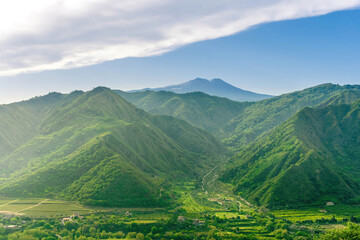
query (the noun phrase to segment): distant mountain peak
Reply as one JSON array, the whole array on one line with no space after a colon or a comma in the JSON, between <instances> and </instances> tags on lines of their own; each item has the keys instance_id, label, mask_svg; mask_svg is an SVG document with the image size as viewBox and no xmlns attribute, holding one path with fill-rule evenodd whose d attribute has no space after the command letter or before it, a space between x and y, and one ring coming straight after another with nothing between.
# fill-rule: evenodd
<instances>
[{"instance_id":1,"label":"distant mountain peak","mask_svg":"<svg viewBox=\"0 0 360 240\"><path fill-rule=\"evenodd\" d=\"M219 78L215 78L210 81L210 82L217 83L222 83L229 84L227 83L223 80Z\"/></svg>"},{"instance_id":2,"label":"distant mountain peak","mask_svg":"<svg viewBox=\"0 0 360 240\"><path fill-rule=\"evenodd\" d=\"M194 79L189 81L189 82L194 81L201 81L206 82L210 81L204 78L203 78L198 77Z\"/></svg>"},{"instance_id":3,"label":"distant mountain peak","mask_svg":"<svg viewBox=\"0 0 360 240\"><path fill-rule=\"evenodd\" d=\"M204 92L204 93L215 96L228 98L232 100L239 101L255 101L273 97L269 95L260 94L253 92L247 91L236 87L230 84L219 78L215 78L211 80L199 77L194 79L177 85L173 85L157 88L152 88L154 89L146 88L141 90L129 91L132 92L149 90L152 91L168 91L176 93Z\"/></svg>"}]
</instances>

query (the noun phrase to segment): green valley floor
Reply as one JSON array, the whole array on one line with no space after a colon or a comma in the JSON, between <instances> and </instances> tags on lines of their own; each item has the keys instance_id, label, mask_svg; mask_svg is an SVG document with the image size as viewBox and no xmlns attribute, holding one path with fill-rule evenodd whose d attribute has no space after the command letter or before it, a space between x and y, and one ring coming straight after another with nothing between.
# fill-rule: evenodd
<instances>
[{"instance_id":1,"label":"green valley floor","mask_svg":"<svg viewBox=\"0 0 360 240\"><path fill-rule=\"evenodd\" d=\"M87 207L71 201L35 198L16 198L0 197L0 239L61 239L65 240L74 239L197 239L339 239L330 237L350 231L355 232L359 230L357 223L360 219L360 207L352 205L315 206L299 209L270 210L256 207L239 196L234 195L228 185L216 181L217 171L215 170L204 176L201 182L184 182L175 186L171 190L171 197L177 200L175 204L166 208L115 208Z\"/></svg>"}]
</instances>

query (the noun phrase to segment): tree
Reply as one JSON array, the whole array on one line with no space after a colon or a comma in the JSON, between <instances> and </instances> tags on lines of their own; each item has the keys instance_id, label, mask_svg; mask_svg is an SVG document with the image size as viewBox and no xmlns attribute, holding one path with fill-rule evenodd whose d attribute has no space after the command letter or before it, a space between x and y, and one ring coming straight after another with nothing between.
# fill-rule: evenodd
<instances>
[{"instance_id":1,"label":"tree","mask_svg":"<svg viewBox=\"0 0 360 240\"><path fill-rule=\"evenodd\" d=\"M93 227L92 226L89 230L89 231L91 237L95 237L96 235L96 229Z\"/></svg>"},{"instance_id":2,"label":"tree","mask_svg":"<svg viewBox=\"0 0 360 240\"><path fill-rule=\"evenodd\" d=\"M49 235L44 231L40 229L29 229L31 230L27 230L23 233L25 233L34 237L40 240L45 237Z\"/></svg>"},{"instance_id":3,"label":"tree","mask_svg":"<svg viewBox=\"0 0 360 240\"><path fill-rule=\"evenodd\" d=\"M75 230L78 228L78 223L74 221L68 221L65 223L65 227L68 231Z\"/></svg>"},{"instance_id":4,"label":"tree","mask_svg":"<svg viewBox=\"0 0 360 240\"><path fill-rule=\"evenodd\" d=\"M349 222L347 227L343 229L335 229L328 232L320 238L322 239L320 240L336 240L340 239L353 240L359 240L360 238L360 225L355 223Z\"/></svg>"},{"instance_id":5,"label":"tree","mask_svg":"<svg viewBox=\"0 0 360 240\"><path fill-rule=\"evenodd\" d=\"M56 240L58 239L52 236L49 236L44 239L46 240Z\"/></svg>"},{"instance_id":6,"label":"tree","mask_svg":"<svg viewBox=\"0 0 360 240\"><path fill-rule=\"evenodd\" d=\"M140 233L139 233L136 235L136 239L139 240L144 240L145 238L144 234Z\"/></svg>"},{"instance_id":7,"label":"tree","mask_svg":"<svg viewBox=\"0 0 360 240\"><path fill-rule=\"evenodd\" d=\"M49 230L53 228L53 226L51 224L47 223L43 225L43 228Z\"/></svg>"},{"instance_id":8,"label":"tree","mask_svg":"<svg viewBox=\"0 0 360 240\"><path fill-rule=\"evenodd\" d=\"M156 234L158 232L158 228L155 226L154 225L151 229L151 232L152 234Z\"/></svg>"},{"instance_id":9,"label":"tree","mask_svg":"<svg viewBox=\"0 0 360 240\"><path fill-rule=\"evenodd\" d=\"M136 232L129 232L126 237L126 239L132 239L136 238L137 234Z\"/></svg>"}]
</instances>

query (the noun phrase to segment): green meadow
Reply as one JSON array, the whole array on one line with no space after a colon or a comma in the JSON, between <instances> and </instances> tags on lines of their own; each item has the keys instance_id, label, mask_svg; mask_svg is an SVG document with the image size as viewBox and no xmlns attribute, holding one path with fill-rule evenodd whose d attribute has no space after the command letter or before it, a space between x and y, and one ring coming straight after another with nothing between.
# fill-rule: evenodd
<instances>
[{"instance_id":1,"label":"green meadow","mask_svg":"<svg viewBox=\"0 0 360 240\"><path fill-rule=\"evenodd\" d=\"M43 224L44 220L50 223L58 229L64 228L61 233L65 237L75 226L79 229L84 229L90 225L102 230L101 234L86 232L77 234L85 236L95 236L101 238L115 236L119 239L126 238L135 232L142 233L154 239L180 239L197 236L202 238L229 239L303 239L295 236L305 236L309 239L317 239L310 236L320 236L333 229L341 229L346 227L346 221L360 216L360 208L355 205L340 205L317 207L311 207L298 209L272 210L254 207L238 196L231 194L226 186L219 183L205 192L194 182L184 182L171 189L172 193L177 198L176 204L166 208L113 208L85 206L73 201L39 198L18 198L0 197L0 212L4 216L11 214L11 220L2 219L3 224L21 224L30 229L34 228L33 221ZM62 217L70 217L74 213L78 213L83 219L74 220L69 224L61 224ZM44 226L35 228L54 235L56 231L50 230ZM194 222L197 219L203 223L197 227ZM185 222L178 222L179 215L183 218ZM332 222L335 216L337 222ZM23 235L31 233L24 231ZM170 231L164 230L168 228L172 229ZM327 210L321 213L320 210Z\"/></svg>"},{"instance_id":2,"label":"green meadow","mask_svg":"<svg viewBox=\"0 0 360 240\"><path fill-rule=\"evenodd\" d=\"M129 212L133 215L127 218L129 222L146 223L152 223L162 219L169 219L170 214L163 212L163 209L159 208L111 208L101 207L85 206L73 201L60 200L40 198L16 198L0 197L0 214L20 216L27 216L37 218L68 217L74 213L76 213L82 216L93 214L119 214L124 215L125 212Z\"/></svg>"},{"instance_id":3,"label":"green meadow","mask_svg":"<svg viewBox=\"0 0 360 240\"><path fill-rule=\"evenodd\" d=\"M310 220L313 221L324 219L332 219L334 216L338 220L349 219L352 217L360 218L360 206L356 205L346 205L341 204L332 206L306 207L298 209L275 210L271 212L277 217L282 218L289 220L293 222Z\"/></svg>"},{"instance_id":4,"label":"green meadow","mask_svg":"<svg viewBox=\"0 0 360 240\"><path fill-rule=\"evenodd\" d=\"M0 213L5 213L17 215L24 215L41 217L47 217L61 215L69 215L75 212L82 214L88 214L96 210L90 209L71 201L58 200L54 200L41 198L0 198Z\"/></svg>"}]
</instances>

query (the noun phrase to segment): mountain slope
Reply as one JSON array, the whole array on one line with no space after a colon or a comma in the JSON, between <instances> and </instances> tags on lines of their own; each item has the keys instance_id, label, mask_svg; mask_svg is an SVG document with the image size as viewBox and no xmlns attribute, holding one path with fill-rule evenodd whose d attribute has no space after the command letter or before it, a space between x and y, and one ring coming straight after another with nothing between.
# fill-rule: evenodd
<instances>
[{"instance_id":1,"label":"mountain slope","mask_svg":"<svg viewBox=\"0 0 360 240\"><path fill-rule=\"evenodd\" d=\"M38 127L34 136L0 159L1 193L9 195L42 196L60 197L80 200L86 204L116 206L156 206L164 204L166 193L159 199L159 189L167 184L178 180L199 178L203 171L215 164L226 151L222 144L205 131L194 127L184 121L166 116L153 116L137 108L109 89L103 88L97 88L89 92L77 94L71 101L64 101L53 107L45 114L38 119Z\"/></svg>"},{"instance_id":2,"label":"mountain slope","mask_svg":"<svg viewBox=\"0 0 360 240\"><path fill-rule=\"evenodd\" d=\"M243 113L231 120L224 126L223 131L229 134L227 139L224 140L224 143L231 148L238 149L243 147L253 141L259 136L265 132L277 126L288 119L298 111L305 107L313 107L326 102L345 91L352 91L352 93L348 93L353 97L360 92L360 85L345 85L343 86L331 84L325 84L309 88L304 90L282 95L254 103L246 108Z\"/></svg>"},{"instance_id":3,"label":"mountain slope","mask_svg":"<svg viewBox=\"0 0 360 240\"><path fill-rule=\"evenodd\" d=\"M27 101L5 105L0 105L0 154L0 158L1 158L15 149L35 135L42 118L54 107L64 102L71 101L72 98L76 96L79 92L74 92L69 95L64 95L57 93L51 93L43 97L37 97Z\"/></svg>"},{"instance_id":4,"label":"mountain slope","mask_svg":"<svg viewBox=\"0 0 360 240\"><path fill-rule=\"evenodd\" d=\"M359 200L360 186L360 101L356 101L351 105L342 104L338 105L330 105L320 108L306 108L297 113L287 121L276 128L247 147L231 160L230 164L222 177L223 181L232 182L235 186L235 191L257 204L272 207L291 205L295 206L306 204L323 204L327 201L342 202L353 202Z\"/></svg>"},{"instance_id":5,"label":"mountain slope","mask_svg":"<svg viewBox=\"0 0 360 240\"><path fill-rule=\"evenodd\" d=\"M158 88L149 89L149 88L145 89L132 91L132 92L149 90L152 91L168 91L176 93L204 92L204 93L220 97L224 97L236 101L256 101L272 97L271 95L260 94L240 89L231 85L220 79L215 79L209 80L200 78L196 78L196 79L185 82L185 83Z\"/></svg>"},{"instance_id":6,"label":"mountain slope","mask_svg":"<svg viewBox=\"0 0 360 240\"><path fill-rule=\"evenodd\" d=\"M247 107L253 104L249 102L236 102L228 99L211 96L201 92L197 92L184 94L178 94L164 91L154 92L150 91L129 93L120 91L115 91L121 96L138 107L143 109L148 112L155 114L168 115L184 120L194 125L212 133L219 137L223 137L227 135L227 133L223 132L222 127L229 121L242 113L245 109Z\"/></svg>"},{"instance_id":7,"label":"mountain slope","mask_svg":"<svg viewBox=\"0 0 360 240\"><path fill-rule=\"evenodd\" d=\"M246 102L238 103L226 99L199 93L177 94L163 91L155 92L148 91L127 93L120 91L115 91L136 106L155 114L163 114L173 116L187 121L193 125L204 129L212 133L223 140L227 146L237 150L254 141L257 137L285 121L298 111L305 107L311 107L319 105L325 105L332 101L339 103L339 101L348 102L357 98L360 93L360 85L347 85L343 86L331 84L324 84L299 91L255 102ZM338 95L347 92L347 97L343 96L339 99L336 99Z\"/></svg>"}]
</instances>

